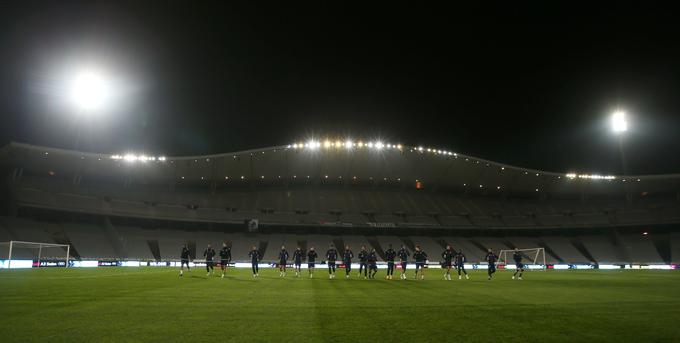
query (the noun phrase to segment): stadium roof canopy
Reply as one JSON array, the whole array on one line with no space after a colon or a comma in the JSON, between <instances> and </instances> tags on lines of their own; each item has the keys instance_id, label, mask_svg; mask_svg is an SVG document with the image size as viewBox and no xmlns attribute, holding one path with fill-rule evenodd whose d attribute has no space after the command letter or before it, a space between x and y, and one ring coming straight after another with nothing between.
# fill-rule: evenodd
<instances>
[{"instance_id":1,"label":"stadium roof canopy","mask_svg":"<svg viewBox=\"0 0 680 343\"><path fill-rule=\"evenodd\" d=\"M560 173L517 167L438 149L373 142L311 142L211 155L169 157L128 154L116 155L87 153L11 142L0 150L0 164L18 172L66 177L79 176L95 180L132 184L159 185L171 184L195 187L238 187L315 186L419 188L442 192L447 191L513 194L621 194L649 192L677 193L680 188L680 174L652 175L596 175L571 172Z\"/></svg>"}]
</instances>

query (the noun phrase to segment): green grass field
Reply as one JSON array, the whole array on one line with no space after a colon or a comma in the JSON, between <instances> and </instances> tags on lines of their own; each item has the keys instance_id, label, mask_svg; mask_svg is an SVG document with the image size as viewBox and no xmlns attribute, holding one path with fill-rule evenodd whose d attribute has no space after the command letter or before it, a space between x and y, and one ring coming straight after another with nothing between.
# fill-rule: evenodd
<instances>
[{"instance_id":1,"label":"green grass field","mask_svg":"<svg viewBox=\"0 0 680 343\"><path fill-rule=\"evenodd\" d=\"M44 269L0 271L0 341L112 341L327 341L348 342L393 341L554 342L638 342L680 342L680 273L676 271L567 271L527 272L523 281L512 281L508 271L501 271L493 281L487 281L483 271L471 272L471 280L443 281L440 270L429 270L425 280L384 280L382 270L377 280L345 279L343 270L339 271L337 279L329 280L324 270L318 270L314 279L290 277L280 279L275 269L262 269L260 278L254 280L248 270L229 269L227 278L207 277L201 268L179 279L175 268L98 268L94 269Z\"/></svg>"}]
</instances>

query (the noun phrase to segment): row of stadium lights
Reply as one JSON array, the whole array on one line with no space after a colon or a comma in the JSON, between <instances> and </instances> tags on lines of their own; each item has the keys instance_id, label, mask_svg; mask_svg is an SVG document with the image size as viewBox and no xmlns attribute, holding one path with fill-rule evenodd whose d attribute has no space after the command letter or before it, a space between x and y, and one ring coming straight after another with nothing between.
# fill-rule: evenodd
<instances>
[{"instance_id":1,"label":"row of stadium lights","mask_svg":"<svg viewBox=\"0 0 680 343\"><path fill-rule=\"evenodd\" d=\"M116 154L108 157L113 160L123 160L129 162L151 162L156 161L160 162L164 162L168 159L164 156L158 156L160 157L152 156L141 155L129 154L120 155ZM44 152L44 155L48 156L50 152ZM79 157L84 160L86 156ZM101 162L101 157L96 158Z\"/></svg>"},{"instance_id":2,"label":"row of stadium lights","mask_svg":"<svg viewBox=\"0 0 680 343\"><path fill-rule=\"evenodd\" d=\"M327 149L334 148L344 148L348 149L357 148L366 148L380 150L384 148L403 150L402 144L386 144L380 141L363 143L362 141L354 142L350 140L343 142L339 140L335 141L326 140L323 144L319 141L311 140L305 143L295 143L287 146L287 148L316 150L321 148L322 146ZM574 179L605 180L612 181L618 178L612 175L584 174L569 173L565 175L568 179ZM425 152L450 156L457 158L459 154L449 151L418 146L409 148L411 152L415 151L423 153ZM504 171L506 167L501 167L499 170ZM486 167L490 167L490 163L486 163ZM540 176L540 173L535 173L536 176ZM467 157L464 161L470 161ZM475 161L478 165L481 161ZM526 170L525 175L530 174ZM622 182L626 182L626 179L622 179ZM479 188L484 188L481 184ZM639 178L635 181L640 182ZM500 189L501 185L496 188ZM561 179L560 175L557 179ZM539 191L538 187L535 191Z\"/></svg>"},{"instance_id":3,"label":"row of stadium lights","mask_svg":"<svg viewBox=\"0 0 680 343\"><path fill-rule=\"evenodd\" d=\"M311 140L305 143L296 143L288 145L287 148L302 149L316 150L322 147L327 149L332 148L344 148L348 149L357 148L366 148L380 150L385 148L388 149L396 149L400 150L404 147L400 144L394 144L384 143L380 141L372 142L364 142L362 141L354 142L350 140L343 142L339 140L335 141L327 140L323 142Z\"/></svg>"},{"instance_id":4,"label":"row of stadium lights","mask_svg":"<svg viewBox=\"0 0 680 343\"><path fill-rule=\"evenodd\" d=\"M566 174L566 177L573 180L574 179L582 179L599 180L603 180L612 181L618 179L617 176L609 175L588 174L584 174L568 173L570 174ZM636 183L641 181L640 177L635 179ZM622 182L626 182L629 180L627 179L621 179Z\"/></svg>"},{"instance_id":5,"label":"row of stadium lights","mask_svg":"<svg viewBox=\"0 0 680 343\"><path fill-rule=\"evenodd\" d=\"M350 140L343 142L339 140L335 141L326 140L323 144L319 141L310 140L306 143L295 143L287 146L287 148L316 150L321 148L322 146L327 149L334 148L344 148L348 149L357 148L366 148L380 150L384 148L392 148L400 150L404 148L401 144L387 144L380 141L363 143L362 141L354 142ZM569 173L564 176L570 179L580 178L581 179L604 180L614 180L618 177L610 175L582 174ZM458 157L458 154L453 152L439 149L427 148L420 146L416 147L411 147L409 151L425 152L450 156ZM500 167L501 171L505 170L505 167ZM486 167L490 166L490 164L486 162ZM540 173L536 173L535 176L540 176ZM481 161L475 161L478 165ZM525 171L525 175L530 172ZM467 157L465 160L470 161Z\"/></svg>"},{"instance_id":6,"label":"row of stadium lights","mask_svg":"<svg viewBox=\"0 0 680 343\"><path fill-rule=\"evenodd\" d=\"M400 144L396 144L384 143L380 141L368 142L347 140L343 142L339 140L333 141L327 140L322 143L319 141L311 140L305 143L296 143L288 145L287 148L316 150L322 147L326 149L335 148L343 148L347 149L358 148L363 148L379 150L386 149L396 149L403 152L404 146ZM152 156L129 154L120 155L116 154L109 157L113 160L122 160L128 162L164 162L168 159L164 156L156 157ZM564 176L571 180L576 179L603 180L612 181L618 178L612 175L584 174L568 173ZM420 146L409 148L411 152L429 153L458 157L457 153L439 149L427 148ZM500 170L504 171L506 167L501 167ZM627 179L622 179L621 182L627 182ZM210 162L210 158L206 158L206 162ZM528 176L528 170L523 173ZM535 173L536 176L540 176L540 173ZM342 175L337 178L342 180ZM496 188L501 190L501 185ZM464 161L470 161L466 157ZM481 161L473 161L478 164ZM489 162L485 166L490 167ZM246 179L243 175L240 179ZM47 155L50 153L46 152L43 154ZM293 178L298 178L294 174ZM230 179L227 175L225 179ZM387 182L387 177L383 179ZM236 154L232 157L237 158ZM328 175L324 176L327 180ZM640 182L639 178L635 181ZM262 150L262 154L266 153ZM195 162L199 162L196 158ZM264 179L263 175L260 179ZM356 180L356 176L352 178ZM370 180L374 179L370 176ZM479 188L483 188L482 184ZM535 191L539 191L538 187ZM307 176L308 180L311 177ZM561 179L561 176L556 177ZM201 177L202 181L205 178ZM398 181L402 180L399 177ZM467 184L462 185L467 187Z\"/></svg>"},{"instance_id":7,"label":"row of stadium lights","mask_svg":"<svg viewBox=\"0 0 680 343\"><path fill-rule=\"evenodd\" d=\"M137 161L141 162L158 161L162 162L166 161L166 157L162 156L158 157L142 155L126 154L124 155L114 155L110 156L111 159L116 160L123 160L129 162L137 162Z\"/></svg>"},{"instance_id":8,"label":"row of stadium lights","mask_svg":"<svg viewBox=\"0 0 680 343\"><path fill-rule=\"evenodd\" d=\"M355 142L351 140L342 141L338 140L334 141L327 140L322 143L321 141L310 140L310 141L303 143L304 142L295 143L288 145L287 148L317 150L323 147L324 149L339 148L351 149L356 148L360 149L363 148L379 150L386 149L396 149L402 151L405 147L401 144L396 144L386 143L379 141L370 141L366 142L360 141ZM457 154L453 152L439 149L427 148L421 146L409 148L411 151L426 152L457 157Z\"/></svg>"}]
</instances>

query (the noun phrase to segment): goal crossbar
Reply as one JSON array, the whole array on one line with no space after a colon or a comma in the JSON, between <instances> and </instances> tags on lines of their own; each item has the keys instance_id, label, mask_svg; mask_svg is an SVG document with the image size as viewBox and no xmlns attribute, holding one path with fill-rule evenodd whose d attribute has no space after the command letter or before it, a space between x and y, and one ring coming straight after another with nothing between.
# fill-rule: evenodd
<instances>
[{"instance_id":1,"label":"goal crossbar","mask_svg":"<svg viewBox=\"0 0 680 343\"><path fill-rule=\"evenodd\" d=\"M66 252L65 261L66 261L65 266L68 267L70 255L70 245L66 244L62 244L50 243L39 242L19 241L14 240L12 241L4 242L0 242L0 245L7 245L9 250L8 253L8 268L11 268L12 255L14 248L36 247L37 245L38 251L38 263L39 265L42 257L42 248L65 248ZM19 245L24 245L20 247Z\"/></svg>"},{"instance_id":2,"label":"goal crossbar","mask_svg":"<svg viewBox=\"0 0 680 343\"><path fill-rule=\"evenodd\" d=\"M522 249L517 249L517 251L521 253L528 258L532 265L541 265L544 267L541 269L545 269L547 265L546 266L545 248L524 248ZM508 258L508 254L513 255L516 249L511 249L509 250L501 250L498 255L499 256L498 263L506 265L515 263L511 261L512 257Z\"/></svg>"}]
</instances>

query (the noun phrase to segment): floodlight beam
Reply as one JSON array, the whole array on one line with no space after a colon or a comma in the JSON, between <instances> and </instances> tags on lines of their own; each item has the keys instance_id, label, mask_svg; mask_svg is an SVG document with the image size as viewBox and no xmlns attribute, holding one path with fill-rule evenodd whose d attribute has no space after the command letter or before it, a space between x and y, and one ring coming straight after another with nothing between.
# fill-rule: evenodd
<instances>
[{"instance_id":1,"label":"floodlight beam","mask_svg":"<svg viewBox=\"0 0 680 343\"><path fill-rule=\"evenodd\" d=\"M628 130L628 124L625 117L625 112L621 111L617 111L615 112L614 112L611 118L612 128L613 132L618 133L622 133Z\"/></svg>"}]
</instances>

